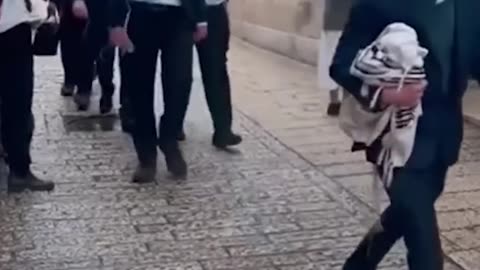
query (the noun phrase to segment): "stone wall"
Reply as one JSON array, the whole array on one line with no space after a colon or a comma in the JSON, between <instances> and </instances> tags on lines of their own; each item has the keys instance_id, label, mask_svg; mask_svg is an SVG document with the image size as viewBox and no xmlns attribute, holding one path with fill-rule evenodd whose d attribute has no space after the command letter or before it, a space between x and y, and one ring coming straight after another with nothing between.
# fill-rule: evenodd
<instances>
[{"instance_id":1,"label":"stone wall","mask_svg":"<svg viewBox=\"0 0 480 270\"><path fill-rule=\"evenodd\" d=\"M229 4L232 32L238 37L261 47L293 58L309 64L316 65L318 57L318 43L323 27L324 0L231 0Z\"/></svg>"}]
</instances>

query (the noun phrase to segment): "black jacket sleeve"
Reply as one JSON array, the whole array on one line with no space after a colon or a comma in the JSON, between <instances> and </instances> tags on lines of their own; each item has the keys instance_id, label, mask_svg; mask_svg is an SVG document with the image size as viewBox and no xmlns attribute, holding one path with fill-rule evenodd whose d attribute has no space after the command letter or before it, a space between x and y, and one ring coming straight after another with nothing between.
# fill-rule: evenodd
<instances>
[{"instance_id":1,"label":"black jacket sleeve","mask_svg":"<svg viewBox=\"0 0 480 270\"><path fill-rule=\"evenodd\" d=\"M192 1L194 5L195 21L197 23L207 22L207 6L205 0L189 0Z\"/></svg>"},{"instance_id":2,"label":"black jacket sleeve","mask_svg":"<svg viewBox=\"0 0 480 270\"><path fill-rule=\"evenodd\" d=\"M205 0L181 0L182 5L185 10L187 14L187 16L191 23L193 28L195 28L198 24L203 22L207 22L207 9Z\"/></svg>"},{"instance_id":3,"label":"black jacket sleeve","mask_svg":"<svg viewBox=\"0 0 480 270\"><path fill-rule=\"evenodd\" d=\"M360 102L366 106L369 102L369 97L363 97L361 94L362 81L350 74L350 68L359 50L365 48L373 42L387 24L383 17L379 7L376 5L374 0L357 0L353 6L343 32L336 49L330 69L330 76L335 82L351 94Z\"/></svg>"},{"instance_id":4,"label":"black jacket sleeve","mask_svg":"<svg viewBox=\"0 0 480 270\"><path fill-rule=\"evenodd\" d=\"M107 15L108 20L107 22L109 27L124 26L126 22L130 9L128 2L128 0L108 0Z\"/></svg>"}]
</instances>

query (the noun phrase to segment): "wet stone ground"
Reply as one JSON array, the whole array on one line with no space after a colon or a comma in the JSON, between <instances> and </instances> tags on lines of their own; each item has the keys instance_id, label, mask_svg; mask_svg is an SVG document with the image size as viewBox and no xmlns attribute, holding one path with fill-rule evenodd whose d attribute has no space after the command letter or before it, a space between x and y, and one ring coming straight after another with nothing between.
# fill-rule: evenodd
<instances>
[{"instance_id":1,"label":"wet stone ground","mask_svg":"<svg viewBox=\"0 0 480 270\"><path fill-rule=\"evenodd\" d=\"M180 182L171 179L165 171L163 160L159 159L159 172L156 183L145 185L132 184L129 180L137 161L129 138L119 131L118 120L115 116L98 117L96 102L89 113L77 113L69 100L59 96L62 70L58 58L37 59L34 109L37 129L32 146L35 172L43 177L54 180L57 185L54 192L7 195L4 190L0 194L0 270L7 270L158 270L337 270L374 220L372 210L333 178L294 151L262 124L262 119L245 113L249 100L238 99L236 130L244 136L245 142L233 153L220 152L211 147L211 125L205 105L197 70L186 129L187 140L182 146L190 167L188 180ZM264 80L261 75L242 78L242 70L247 68L234 56L249 54L256 56L251 49L235 46L232 75L245 82L253 85ZM404 248L400 243L386 259L381 269L388 270L405 269ZM448 261L446 270L461 270ZM258 58L262 61L277 61L276 59ZM3 167L2 187L5 180ZM156 108L161 111L161 101Z\"/></svg>"}]
</instances>

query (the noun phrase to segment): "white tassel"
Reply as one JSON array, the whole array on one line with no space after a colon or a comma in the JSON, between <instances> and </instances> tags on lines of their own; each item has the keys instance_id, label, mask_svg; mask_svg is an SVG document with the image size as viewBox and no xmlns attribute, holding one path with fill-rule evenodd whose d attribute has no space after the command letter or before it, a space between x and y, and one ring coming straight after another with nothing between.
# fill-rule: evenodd
<instances>
[{"instance_id":1,"label":"white tassel","mask_svg":"<svg viewBox=\"0 0 480 270\"><path fill-rule=\"evenodd\" d=\"M374 209L377 214L381 214L381 203L382 189L382 185L380 185L381 181L377 172L377 165L373 164L372 166L373 170L373 175L372 173L373 179L372 185L373 199L373 205Z\"/></svg>"}]
</instances>

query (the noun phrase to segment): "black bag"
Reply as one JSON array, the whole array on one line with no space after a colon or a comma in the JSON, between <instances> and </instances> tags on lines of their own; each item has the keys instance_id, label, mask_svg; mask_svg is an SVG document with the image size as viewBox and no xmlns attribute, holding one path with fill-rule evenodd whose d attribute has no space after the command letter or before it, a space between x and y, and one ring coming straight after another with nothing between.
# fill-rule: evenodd
<instances>
[{"instance_id":1,"label":"black bag","mask_svg":"<svg viewBox=\"0 0 480 270\"><path fill-rule=\"evenodd\" d=\"M59 42L59 39L57 33L56 27L49 23L50 24L43 24L38 28L34 38L33 47L33 51L34 55L39 56L53 56L57 55L57 51Z\"/></svg>"},{"instance_id":2,"label":"black bag","mask_svg":"<svg viewBox=\"0 0 480 270\"><path fill-rule=\"evenodd\" d=\"M55 56L57 53L59 41L58 31L59 25L58 13L55 7L51 6L49 8L49 17L46 22L39 26L36 31L34 38L33 45L33 54L37 56Z\"/></svg>"}]
</instances>

